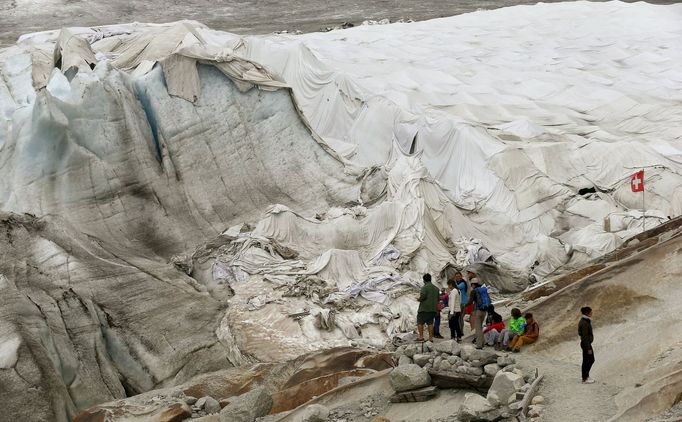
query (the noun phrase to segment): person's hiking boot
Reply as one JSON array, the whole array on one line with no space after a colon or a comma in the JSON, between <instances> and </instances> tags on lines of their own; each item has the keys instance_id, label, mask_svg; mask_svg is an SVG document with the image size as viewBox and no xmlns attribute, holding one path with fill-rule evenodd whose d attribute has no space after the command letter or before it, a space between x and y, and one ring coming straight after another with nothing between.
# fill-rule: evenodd
<instances>
[{"instance_id":1,"label":"person's hiking boot","mask_svg":"<svg viewBox=\"0 0 682 422\"><path fill-rule=\"evenodd\" d=\"M588 378L582 381L583 384L594 384L595 382L596 381L590 378Z\"/></svg>"}]
</instances>

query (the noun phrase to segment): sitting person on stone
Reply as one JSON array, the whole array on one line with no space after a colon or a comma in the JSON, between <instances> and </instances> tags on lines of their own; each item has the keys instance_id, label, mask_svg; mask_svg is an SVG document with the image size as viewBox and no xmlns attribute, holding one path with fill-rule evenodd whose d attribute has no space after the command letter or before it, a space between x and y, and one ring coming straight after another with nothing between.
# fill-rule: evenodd
<instances>
[{"instance_id":1,"label":"sitting person on stone","mask_svg":"<svg viewBox=\"0 0 682 422\"><path fill-rule=\"evenodd\" d=\"M539 328L538 323L534 321L532 313L525 313L525 320L526 322L524 330L522 334L514 336L512 340L508 349L515 353L520 352L521 347L525 344L531 344L537 341L539 334Z\"/></svg>"},{"instance_id":2,"label":"sitting person on stone","mask_svg":"<svg viewBox=\"0 0 682 422\"><path fill-rule=\"evenodd\" d=\"M491 322L484 327L484 340L485 344L489 346L493 346L500 334L504 329L505 326L501 315L494 313L491 319Z\"/></svg>"},{"instance_id":3,"label":"sitting person on stone","mask_svg":"<svg viewBox=\"0 0 682 422\"><path fill-rule=\"evenodd\" d=\"M493 304L492 304L488 307L487 311L487 315L486 318L485 325L489 325L493 324L493 321L497 319L501 321L502 319L501 315L496 312Z\"/></svg>"},{"instance_id":4,"label":"sitting person on stone","mask_svg":"<svg viewBox=\"0 0 682 422\"><path fill-rule=\"evenodd\" d=\"M525 328L526 321L519 308L513 308L511 311L511 317L508 324L508 327L503 330L497 338L495 344L495 349L500 350L508 347L510 342L514 336L522 334Z\"/></svg>"}]
</instances>

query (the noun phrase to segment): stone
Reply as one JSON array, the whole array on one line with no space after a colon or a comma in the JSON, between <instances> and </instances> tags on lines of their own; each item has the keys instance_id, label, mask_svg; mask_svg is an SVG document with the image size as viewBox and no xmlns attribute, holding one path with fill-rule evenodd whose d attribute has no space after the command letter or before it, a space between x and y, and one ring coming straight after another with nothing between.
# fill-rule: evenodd
<instances>
[{"instance_id":1,"label":"stone","mask_svg":"<svg viewBox=\"0 0 682 422\"><path fill-rule=\"evenodd\" d=\"M398 366L402 366L406 365L413 364L413 360L409 357L406 355L401 355L398 361Z\"/></svg>"},{"instance_id":2,"label":"stone","mask_svg":"<svg viewBox=\"0 0 682 422\"><path fill-rule=\"evenodd\" d=\"M325 406L317 404L313 404L305 407L301 414L297 415L294 420L296 422L323 422L327 421L330 412L328 408Z\"/></svg>"},{"instance_id":3,"label":"stone","mask_svg":"<svg viewBox=\"0 0 682 422\"><path fill-rule=\"evenodd\" d=\"M202 409L204 406L207 399L211 397L207 396L204 396L204 397L199 398L195 403L193 407L195 407L198 409Z\"/></svg>"},{"instance_id":4,"label":"stone","mask_svg":"<svg viewBox=\"0 0 682 422\"><path fill-rule=\"evenodd\" d=\"M532 398L534 399L531 400L531 404L534 405L544 404L545 401L543 396L538 395Z\"/></svg>"},{"instance_id":5,"label":"stone","mask_svg":"<svg viewBox=\"0 0 682 422\"><path fill-rule=\"evenodd\" d=\"M503 368L502 371L507 372L513 372L515 368L516 369L515 365L510 365Z\"/></svg>"},{"instance_id":6,"label":"stone","mask_svg":"<svg viewBox=\"0 0 682 422\"><path fill-rule=\"evenodd\" d=\"M477 360L482 362L482 366L489 363L496 363L498 358L498 354L494 351L482 349L481 350L473 348L468 350L466 357L462 356L464 360L473 361ZM464 353L464 351L461 352Z\"/></svg>"},{"instance_id":7,"label":"stone","mask_svg":"<svg viewBox=\"0 0 682 422\"><path fill-rule=\"evenodd\" d=\"M431 399L437 395L437 388L434 386L428 386L420 389L397 393L390 397L390 401L394 403L415 402L421 402L426 401Z\"/></svg>"},{"instance_id":8,"label":"stone","mask_svg":"<svg viewBox=\"0 0 682 422\"><path fill-rule=\"evenodd\" d=\"M518 390L524 392L528 391L531 387L531 385L527 383L523 385L522 385L520 389Z\"/></svg>"},{"instance_id":9,"label":"stone","mask_svg":"<svg viewBox=\"0 0 682 422\"><path fill-rule=\"evenodd\" d=\"M443 359L440 357L436 357L433 361L432 363L433 367L439 367L441 362Z\"/></svg>"},{"instance_id":10,"label":"stone","mask_svg":"<svg viewBox=\"0 0 682 422\"><path fill-rule=\"evenodd\" d=\"M428 370L432 369L432 365L433 366L430 362L426 364L423 368L428 371Z\"/></svg>"},{"instance_id":11,"label":"stone","mask_svg":"<svg viewBox=\"0 0 682 422\"><path fill-rule=\"evenodd\" d=\"M528 411L528 416L532 418L539 417L541 416L543 409L544 411L544 406L540 405L530 405Z\"/></svg>"},{"instance_id":12,"label":"stone","mask_svg":"<svg viewBox=\"0 0 682 422\"><path fill-rule=\"evenodd\" d=\"M407 345L404 350L404 355L405 355L411 358L418 352L418 348L416 344L410 344L412 345Z\"/></svg>"},{"instance_id":13,"label":"stone","mask_svg":"<svg viewBox=\"0 0 682 422\"><path fill-rule=\"evenodd\" d=\"M185 403L186 403L191 406L192 405L196 403L198 399L196 397L190 396L186 396L184 399Z\"/></svg>"},{"instance_id":14,"label":"stone","mask_svg":"<svg viewBox=\"0 0 682 422\"><path fill-rule=\"evenodd\" d=\"M512 372L507 372L499 371L496 375L488 392L487 398L490 403L496 406L500 404L507 403L510 397L515 395L517 390L519 390L523 385L523 377Z\"/></svg>"},{"instance_id":15,"label":"stone","mask_svg":"<svg viewBox=\"0 0 682 422\"><path fill-rule=\"evenodd\" d=\"M447 361L453 366L460 366L458 365L462 362L461 358L460 358L456 356L451 356L447 358Z\"/></svg>"},{"instance_id":16,"label":"stone","mask_svg":"<svg viewBox=\"0 0 682 422\"><path fill-rule=\"evenodd\" d=\"M273 403L272 396L262 387L256 387L248 392L239 396L231 398L231 402L220 411L220 422L254 422L255 419L266 415L270 412Z\"/></svg>"},{"instance_id":17,"label":"stone","mask_svg":"<svg viewBox=\"0 0 682 422\"><path fill-rule=\"evenodd\" d=\"M467 374L466 373L435 371L430 371L429 374L431 376L432 384L442 389L456 388L457 389L474 390L483 393L487 392L492 383L492 378Z\"/></svg>"},{"instance_id":18,"label":"stone","mask_svg":"<svg viewBox=\"0 0 682 422\"><path fill-rule=\"evenodd\" d=\"M474 360L470 362L471 366L478 367L482 367L486 364L483 361L479 360Z\"/></svg>"},{"instance_id":19,"label":"stone","mask_svg":"<svg viewBox=\"0 0 682 422\"><path fill-rule=\"evenodd\" d=\"M413 356L413 360L415 364L420 366L421 367L422 367L428 363L431 358L431 354L416 354Z\"/></svg>"},{"instance_id":20,"label":"stone","mask_svg":"<svg viewBox=\"0 0 682 422\"><path fill-rule=\"evenodd\" d=\"M208 396L204 404L203 408L207 414L211 414L218 413L221 411L221 407L218 401L213 398L209 396Z\"/></svg>"},{"instance_id":21,"label":"stone","mask_svg":"<svg viewBox=\"0 0 682 422\"><path fill-rule=\"evenodd\" d=\"M415 364L400 366L393 369L389 376L390 383L396 392L400 392L407 391L429 386L431 385L431 379L428 371Z\"/></svg>"},{"instance_id":22,"label":"stone","mask_svg":"<svg viewBox=\"0 0 682 422\"><path fill-rule=\"evenodd\" d=\"M471 375L479 376L483 374L483 369L480 367L475 367L471 366L473 367L467 367L467 371L466 372Z\"/></svg>"},{"instance_id":23,"label":"stone","mask_svg":"<svg viewBox=\"0 0 682 422\"><path fill-rule=\"evenodd\" d=\"M483 369L485 374L489 376L493 377L499 372L501 368L495 363L491 363L493 364L489 364L485 365Z\"/></svg>"},{"instance_id":24,"label":"stone","mask_svg":"<svg viewBox=\"0 0 682 422\"><path fill-rule=\"evenodd\" d=\"M501 367L506 367L506 366L515 364L515 358L512 356L506 355L502 355L504 356L499 356L497 359L497 364Z\"/></svg>"},{"instance_id":25,"label":"stone","mask_svg":"<svg viewBox=\"0 0 682 422\"><path fill-rule=\"evenodd\" d=\"M446 360L442 360L444 361L441 361L439 366L438 367L439 370L442 371L446 372L451 371L452 367L448 361Z\"/></svg>"},{"instance_id":26,"label":"stone","mask_svg":"<svg viewBox=\"0 0 682 422\"><path fill-rule=\"evenodd\" d=\"M461 365L456 368L456 370L457 372L465 374L467 373L467 366Z\"/></svg>"},{"instance_id":27,"label":"stone","mask_svg":"<svg viewBox=\"0 0 682 422\"><path fill-rule=\"evenodd\" d=\"M436 343L434 346L435 351L441 353L446 353L451 355L455 355L459 354L460 346L455 340L447 340L442 342Z\"/></svg>"},{"instance_id":28,"label":"stone","mask_svg":"<svg viewBox=\"0 0 682 422\"><path fill-rule=\"evenodd\" d=\"M171 405L167 408L162 411L158 416L157 421L160 422L180 422L191 417L192 413L190 407L186 403L182 402L178 402Z\"/></svg>"},{"instance_id":29,"label":"stone","mask_svg":"<svg viewBox=\"0 0 682 422\"><path fill-rule=\"evenodd\" d=\"M191 422L220 422L220 420L219 415L213 414L215 415L208 415L196 418L193 418Z\"/></svg>"},{"instance_id":30,"label":"stone","mask_svg":"<svg viewBox=\"0 0 682 422\"><path fill-rule=\"evenodd\" d=\"M466 393L464 402L460 408L457 415L460 420L465 422L481 420L483 414L492 410L493 410L493 406L483 397L474 393Z\"/></svg>"},{"instance_id":31,"label":"stone","mask_svg":"<svg viewBox=\"0 0 682 422\"><path fill-rule=\"evenodd\" d=\"M520 410L522 407L522 402L520 401L515 401L508 405L510 410Z\"/></svg>"}]
</instances>

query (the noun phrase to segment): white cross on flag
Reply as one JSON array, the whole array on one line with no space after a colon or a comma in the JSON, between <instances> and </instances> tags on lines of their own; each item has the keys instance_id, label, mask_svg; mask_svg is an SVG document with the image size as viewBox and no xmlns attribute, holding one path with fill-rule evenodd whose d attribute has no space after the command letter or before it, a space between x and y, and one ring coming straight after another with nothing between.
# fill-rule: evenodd
<instances>
[{"instance_id":1,"label":"white cross on flag","mask_svg":"<svg viewBox=\"0 0 682 422\"><path fill-rule=\"evenodd\" d=\"M632 192L643 192L644 190L644 170L641 170L631 176L631 188Z\"/></svg>"}]
</instances>

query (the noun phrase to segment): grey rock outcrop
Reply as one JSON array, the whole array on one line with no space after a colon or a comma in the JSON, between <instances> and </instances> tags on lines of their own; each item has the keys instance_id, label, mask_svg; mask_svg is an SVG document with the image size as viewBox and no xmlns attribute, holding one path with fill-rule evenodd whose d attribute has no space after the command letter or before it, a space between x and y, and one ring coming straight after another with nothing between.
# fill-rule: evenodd
<instances>
[{"instance_id":1,"label":"grey rock outcrop","mask_svg":"<svg viewBox=\"0 0 682 422\"><path fill-rule=\"evenodd\" d=\"M510 397L516 394L516 391L521 389L524 385L524 380L522 376L512 372L499 371L495 377L486 397L490 403L494 405L504 404L508 403Z\"/></svg>"},{"instance_id":2,"label":"grey rock outcrop","mask_svg":"<svg viewBox=\"0 0 682 422\"><path fill-rule=\"evenodd\" d=\"M322 405L317 404L313 404L308 406L303 410L301 414L296 416L295 422L325 422L329 416L330 411L327 407Z\"/></svg>"},{"instance_id":3,"label":"grey rock outcrop","mask_svg":"<svg viewBox=\"0 0 682 422\"><path fill-rule=\"evenodd\" d=\"M412 390L428 386L431 384L431 379L428 371L414 364L394 368L389 377L391 385L396 392L400 392Z\"/></svg>"},{"instance_id":4,"label":"grey rock outcrop","mask_svg":"<svg viewBox=\"0 0 682 422\"><path fill-rule=\"evenodd\" d=\"M460 420L465 422L483 420L487 419L482 417L484 414L493 410L493 406L483 397L474 393L466 393L464 402L460 408L457 415Z\"/></svg>"},{"instance_id":5,"label":"grey rock outcrop","mask_svg":"<svg viewBox=\"0 0 682 422\"><path fill-rule=\"evenodd\" d=\"M272 407L273 402L272 397L263 387L257 387L252 390L239 396L232 398L229 404L220 411L220 422L252 422L257 418L267 415Z\"/></svg>"}]
</instances>

